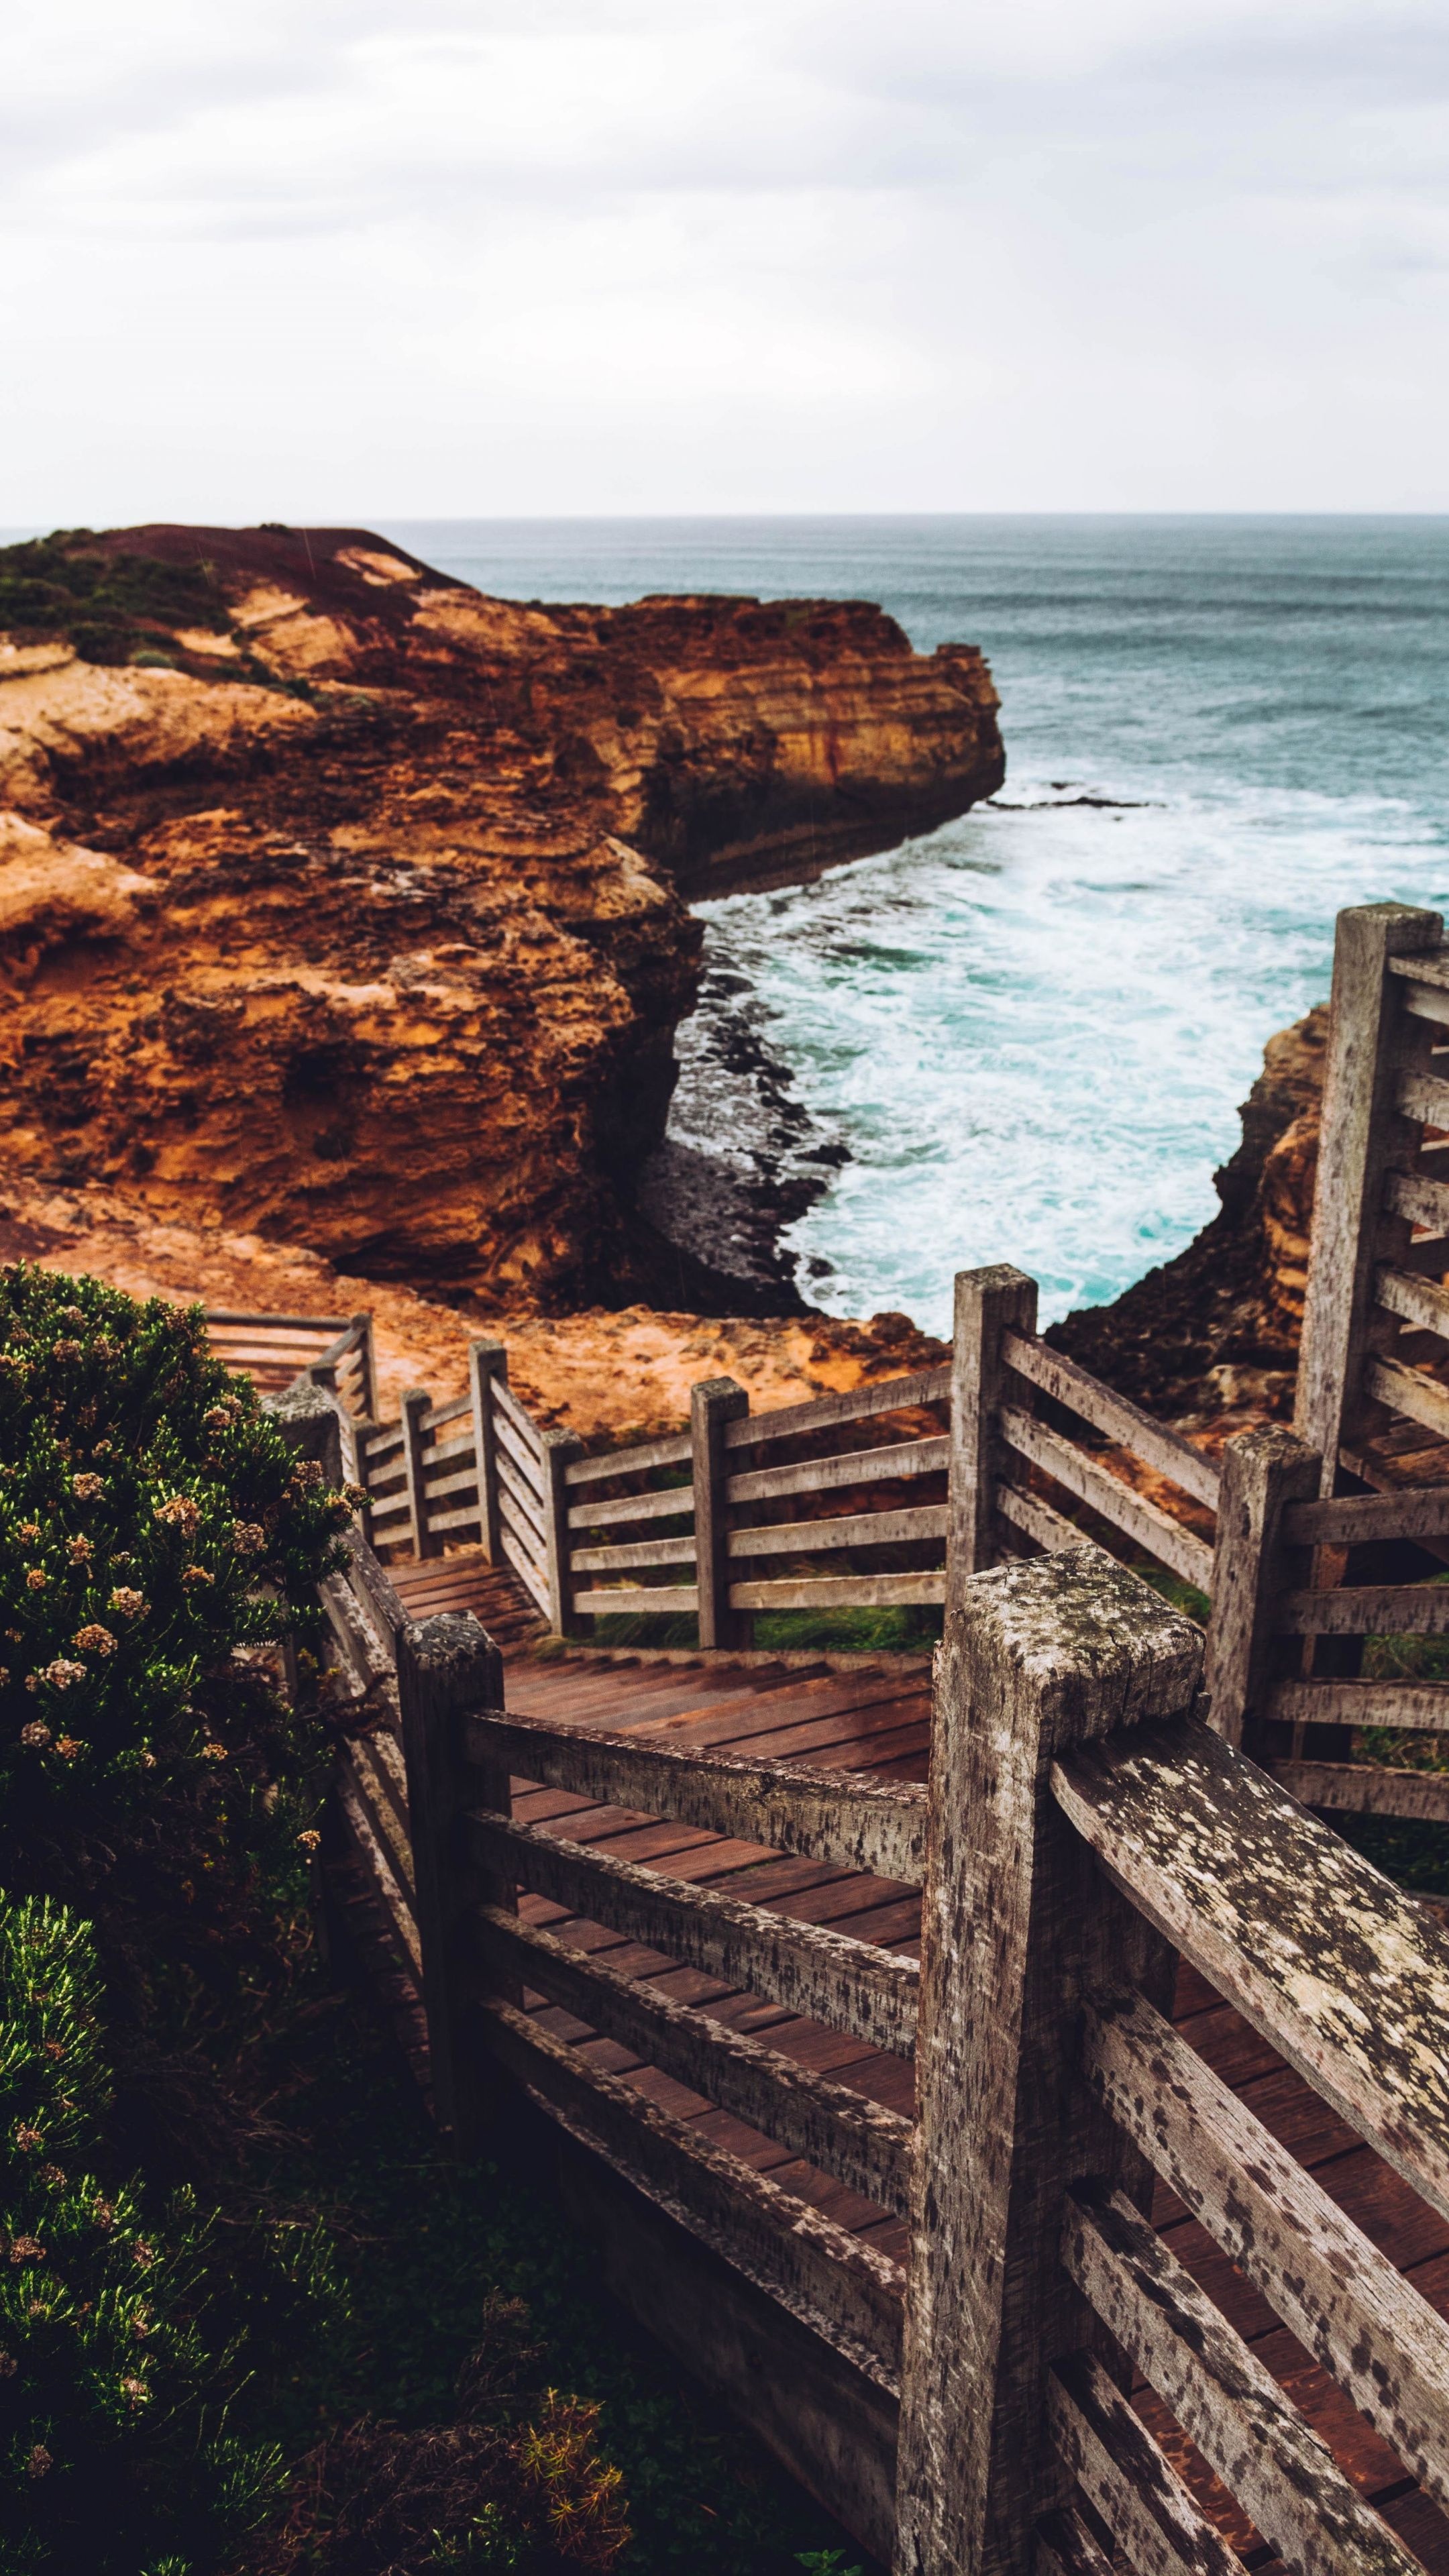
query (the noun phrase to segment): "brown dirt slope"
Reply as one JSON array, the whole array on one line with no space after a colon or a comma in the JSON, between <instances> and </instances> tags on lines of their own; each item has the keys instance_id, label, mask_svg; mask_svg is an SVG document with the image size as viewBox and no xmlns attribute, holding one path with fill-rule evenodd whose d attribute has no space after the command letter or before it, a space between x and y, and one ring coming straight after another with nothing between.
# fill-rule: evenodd
<instances>
[{"instance_id":1,"label":"brown dirt slope","mask_svg":"<svg viewBox=\"0 0 1449 2576\"><path fill-rule=\"evenodd\" d=\"M919 657L879 609L854 604L655 599L621 610L524 606L485 598L361 531L216 530L157 526L70 541L94 559L202 567L213 624L146 625L140 661L81 659L62 619L0 638L0 1094L11 1171L28 1185L122 1189L148 1218L309 1244L352 1271L473 1292L523 1311L640 1293L658 1281L658 1247L632 1215L631 1176L662 1130L672 1078L672 1031L694 997L699 936L678 891L845 856L959 812L999 784L1003 766L989 674L971 647Z\"/></svg>"}]
</instances>

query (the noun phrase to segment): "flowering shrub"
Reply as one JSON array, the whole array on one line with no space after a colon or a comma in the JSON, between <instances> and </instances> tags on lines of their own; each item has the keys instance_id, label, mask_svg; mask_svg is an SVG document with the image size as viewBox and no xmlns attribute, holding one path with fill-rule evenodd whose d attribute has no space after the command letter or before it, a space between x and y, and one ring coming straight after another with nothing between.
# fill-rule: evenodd
<instances>
[{"instance_id":1,"label":"flowering shrub","mask_svg":"<svg viewBox=\"0 0 1449 2576\"><path fill-rule=\"evenodd\" d=\"M0 1271L0 1883L81 1902L109 1937L119 1906L153 1958L173 1927L182 1953L228 1943L259 1923L258 1892L303 1888L320 1738L315 1720L295 1715L275 1686L268 1646L314 1628L317 1578L331 1562L350 1506L289 1445L250 1387L232 1380L208 1352L202 1312L136 1300L98 1281L18 1267Z\"/></svg>"},{"instance_id":2,"label":"flowering shrub","mask_svg":"<svg viewBox=\"0 0 1449 2576\"><path fill-rule=\"evenodd\" d=\"M0 1898L0 2465L8 2495L0 2547L2 2576L89 2569L131 2576L164 2563L174 2576L215 2563L215 2549L262 2511L277 2485L279 2462L270 2448L233 2439L226 2429L227 2404L238 2382L243 2339L226 2317L226 2284L216 2293L212 2231L187 2192L148 2212L139 2189L97 2175L111 2086L100 2038L101 1985L90 1930L50 1900Z\"/></svg>"}]
</instances>

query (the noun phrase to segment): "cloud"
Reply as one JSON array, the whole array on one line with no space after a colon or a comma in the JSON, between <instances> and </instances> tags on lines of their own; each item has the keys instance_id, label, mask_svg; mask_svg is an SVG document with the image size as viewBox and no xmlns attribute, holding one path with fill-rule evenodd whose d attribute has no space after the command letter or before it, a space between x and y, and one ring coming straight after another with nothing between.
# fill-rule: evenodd
<instances>
[{"instance_id":1,"label":"cloud","mask_svg":"<svg viewBox=\"0 0 1449 2576\"><path fill-rule=\"evenodd\" d=\"M0 423L9 517L320 515L804 508L1443 506L1446 23L1439 0L1109 0L719 0L707 13L649 0L269 0L241 14L202 0L32 0L11 20L0 57L0 322L12 360Z\"/></svg>"}]
</instances>

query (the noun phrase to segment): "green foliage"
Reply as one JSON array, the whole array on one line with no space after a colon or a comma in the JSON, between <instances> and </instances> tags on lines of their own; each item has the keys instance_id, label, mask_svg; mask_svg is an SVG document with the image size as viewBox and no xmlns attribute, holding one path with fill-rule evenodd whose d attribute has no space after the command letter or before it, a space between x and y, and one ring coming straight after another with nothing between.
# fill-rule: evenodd
<instances>
[{"instance_id":1,"label":"green foliage","mask_svg":"<svg viewBox=\"0 0 1449 2576\"><path fill-rule=\"evenodd\" d=\"M102 1988L90 1930L50 1900L0 1898L0 2340L0 2459L10 2498L0 2550L2 2576L65 2576L82 2566L100 2576L190 2576L260 2515L278 2486L281 2460L272 2445L238 2437L227 2418L245 2371L229 2265L221 2262L216 2230L186 2190L155 2208L140 2185L101 2178L112 2083L100 2041Z\"/></svg>"},{"instance_id":2,"label":"green foliage","mask_svg":"<svg viewBox=\"0 0 1449 2576\"><path fill-rule=\"evenodd\" d=\"M293 1450L255 1397L208 1354L202 1312L136 1301L100 1282L21 1267L0 1271L0 1754L0 1884L84 1904L108 1938L128 1911L133 1941L150 1953L174 1931L181 1953L245 1938L262 1892L300 1903L307 1874L297 1835L310 1831L322 1734L314 1718L297 1717L274 1686L269 1649L282 1636L308 1633L317 1620L316 1579L331 1561L348 1507Z\"/></svg>"},{"instance_id":3,"label":"green foliage","mask_svg":"<svg viewBox=\"0 0 1449 2576\"><path fill-rule=\"evenodd\" d=\"M89 530L77 530L0 548L0 628L18 637L64 638L84 660L104 664L121 663L180 627L225 631L230 622L225 605L201 564L174 564L157 558L88 551Z\"/></svg>"}]
</instances>

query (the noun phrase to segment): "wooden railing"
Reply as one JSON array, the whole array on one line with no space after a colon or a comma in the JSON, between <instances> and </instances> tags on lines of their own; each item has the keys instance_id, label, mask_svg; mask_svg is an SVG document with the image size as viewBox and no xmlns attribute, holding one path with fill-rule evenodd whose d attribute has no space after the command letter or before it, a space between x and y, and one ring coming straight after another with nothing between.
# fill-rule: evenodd
<instances>
[{"instance_id":1,"label":"wooden railing","mask_svg":"<svg viewBox=\"0 0 1449 2576\"><path fill-rule=\"evenodd\" d=\"M281 1390L301 1377L334 1390L355 1420L369 1421L375 1412L376 1386L371 1313L341 1319L208 1310L208 1336L213 1352L232 1371L250 1376L267 1393Z\"/></svg>"},{"instance_id":2,"label":"wooden railing","mask_svg":"<svg viewBox=\"0 0 1449 2576\"><path fill-rule=\"evenodd\" d=\"M1136 2569L1231 2571L1240 2565L1202 2499L1210 2470L1288 2567L1399 2576L1416 2565L1258 2355L1147 2219L1159 2176L1403 2463L1404 2482L1449 2505L1449 2327L1167 2020L1179 1953L1426 2199L1449 2218L1449 1945L1427 1916L1201 1721L1201 1633L1125 1568L1083 1545L969 1579L947 1617L929 1788L750 1760L507 1714L497 1653L470 1619L398 1625L395 1662L407 1792L374 1754L366 1823L377 1845L411 1819L393 1874L425 2000L435 2105L463 2149L489 2144L520 2103L625 2184L664 2230L645 2268L649 2323L746 2412L768 2406L768 2438L860 2540L901 2572L1053 2566L1071 2576L1105 2576L1104 2527ZM513 1791L529 1783L925 1891L921 1962L802 1920L513 1817ZM917 2067L915 2121L714 2013L722 1985ZM678 2085L910 2228L909 2261L896 2262L668 2105ZM1168 2455L1110 2362L1124 2352L1186 2437ZM681 2230L718 2266L710 2333L672 2247ZM517 1910L524 1891L573 1917L568 1938ZM753 2298L746 2365L732 2359L742 2331L725 2277ZM610 2073L589 2033L644 2063L634 2079ZM622 1937L597 1952L586 1926Z\"/></svg>"}]
</instances>

